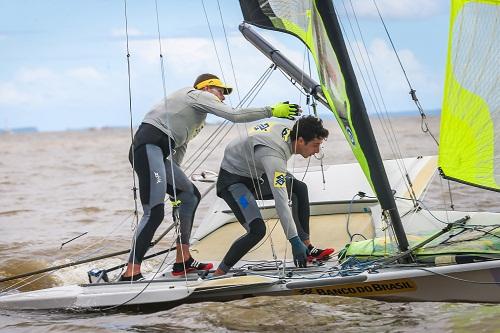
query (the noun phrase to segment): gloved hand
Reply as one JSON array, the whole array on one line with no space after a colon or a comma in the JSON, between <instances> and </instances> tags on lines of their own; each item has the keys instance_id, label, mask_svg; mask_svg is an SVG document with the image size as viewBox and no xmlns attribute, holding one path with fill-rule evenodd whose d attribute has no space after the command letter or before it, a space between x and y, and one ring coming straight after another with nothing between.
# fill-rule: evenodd
<instances>
[{"instance_id":1,"label":"gloved hand","mask_svg":"<svg viewBox=\"0 0 500 333\"><path fill-rule=\"evenodd\" d=\"M302 242L297 235L289 240L291 244L294 261L295 266L303 268L307 267L307 249L303 242Z\"/></svg>"},{"instance_id":2,"label":"gloved hand","mask_svg":"<svg viewBox=\"0 0 500 333\"><path fill-rule=\"evenodd\" d=\"M291 104L290 105L288 101L286 102L278 103L273 106L272 107L272 115L275 117L282 118L286 118L292 120L294 119L294 117L299 115L301 111L299 105L295 104Z\"/></svg>"}]
</instances>

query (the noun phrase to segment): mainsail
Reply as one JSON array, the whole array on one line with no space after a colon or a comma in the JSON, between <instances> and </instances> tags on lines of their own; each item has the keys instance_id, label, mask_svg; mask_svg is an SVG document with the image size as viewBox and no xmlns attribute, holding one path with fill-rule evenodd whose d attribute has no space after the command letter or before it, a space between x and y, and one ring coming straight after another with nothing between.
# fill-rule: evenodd
<instances>
[{"instance_id":1,"label":"mainsail","mask_svg":"<svg viewBox=\"0 0 500 333\"><path fill-rule=\"evenodd\" d=\"M500 191L500 102L497 85L500 80L500 67L498 63L500 48L499 32L500 0L452 0L446 76L441 121L439 156L439 165L444 177L475 186L493 190Z\"/></svg>"},{"instance_id":2,"label":"mainsail","mask_svg":"<svg viewBox=\"0 0 500 333\"><path fill-rule=\"evenodd\" d=\"M369 181L373 185L365 155L359 143L358 135L351 113L351 104L346 89L345 80L338 61L323 22L314 1L307 0L291 1L280 0L262 1L248 1L242 0L240 2L245 21L246 22L262 28L285 32L293 35L300 39L309 49L316 63L323 93L340 126L350 145L353 152L363 169Z\"/></svg>"},{"instance_id":3,"label":"mainsail","mask_svg":"<svg viewBox=\"0 0 500 333\"><path fill-rule=\"evenodd\" d=\"M377 196L386 217L390 218L401 251L406 251L408 244L401 221L370 123L342 35L340 26L331 0L239 0L245 22L262 28L286 32L299 38L311 51L317 67L323 94L336 118L353 152L373 189ZM300 78L293 78L300 83Z\"/></svg>"}]
</instances>

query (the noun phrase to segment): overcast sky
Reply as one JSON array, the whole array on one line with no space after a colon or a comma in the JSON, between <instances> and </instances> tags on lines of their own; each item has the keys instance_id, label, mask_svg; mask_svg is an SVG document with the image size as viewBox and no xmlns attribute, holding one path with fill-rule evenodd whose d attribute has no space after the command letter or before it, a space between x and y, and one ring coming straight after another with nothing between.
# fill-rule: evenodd
<instances>
[{"instance_id":1,"label":"overcast sky","mask_svg":"<svg viewBox=\"0 0 500 333\"><path fill-rule=\"evenodd\" d=\"M60 130L107 126L127 126L130 122L124 0L43 0L0 0L0 129L33 126L41 130ZM271 63L245 40L238 31L238 24L243 20L237 0L203 0L215 41L211 37L201 0L170 1L158 0L158 8L161 42L164 58L167 93L181 87L191 85L198 74L208 72L222 75L214 49L214 42L223 67L222 73L231 86L235 86L232 69L218 7L220 5L240 95L244 95ZM441 104L449 13L449 0L376 0L408 75L425 109L439 109ZM134 124L138 124L146 112L163 97L162 73L159 54L160 45L154 0L127 0L127 8L130 57L132 111ZM409 98L408 87L397 62L371 0L351 0L364 35L363 39L379 82L388 111L402 111L415 110ZM253 105L270 105L283 100L304 102L300 95L277 70L264 89L254 101ZM303 45L297 40L280 33L261 31L263 35L279 48L300 67L306 68ZM352 3L333 0L346 28L349 23L343 13ZM360 38L350 38L351 45L357 50L356 43L364 47ZM369 111L373 113L373 106L367 95L365 101ZM237 104L238 96L235 92L228 103Z\"/></svg>"}]
</instances>

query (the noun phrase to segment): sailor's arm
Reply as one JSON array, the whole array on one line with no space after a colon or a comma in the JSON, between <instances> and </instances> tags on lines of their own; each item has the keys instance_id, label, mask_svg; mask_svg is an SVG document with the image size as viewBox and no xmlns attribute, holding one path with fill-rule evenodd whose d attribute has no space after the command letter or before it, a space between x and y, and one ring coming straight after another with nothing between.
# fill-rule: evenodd
<instances>
[{"instance_id":1,"label":"sailor's arm","mask_svg":"<svg viewBox=\"0 0 500 333\"><path fill-rule=\"evenodd\" d=\"M247 122L272 117L272 108L268 106L259 108L251 108L235 109L223 103L214 95L208 92L202 91L190 91L188 95L192 106L197 109L204 112L210 113L236 123Z\"/></svg>"},{"instance_id":2,"label":"sailor's arm","mask_svg":"<svg viewBox=\"0 0 500 333\"><path fill-rule=\"evenodd\" d=\"M275 202L275 206L283 229L288 240L298 235L293 218L291 209L288 203L289 199L286 186L286 161L276 156L266 153L266 150L271 148L260 146L255 150L255 157L261 161L267 176Z\"/></svg>"}]
</instances>

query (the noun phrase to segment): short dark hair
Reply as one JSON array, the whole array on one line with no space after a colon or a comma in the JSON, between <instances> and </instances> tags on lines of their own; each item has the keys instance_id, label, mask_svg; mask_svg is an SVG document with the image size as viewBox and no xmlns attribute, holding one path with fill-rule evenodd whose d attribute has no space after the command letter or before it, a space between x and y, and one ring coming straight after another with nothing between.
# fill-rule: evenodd
<instances>
[{"instance_id":1,"label":"short dark hair","mask_svg":"<svg viewBox=\"0 0 500 333\"><path fill-rule=\"evenodd\" d=\"M296 121L290 133L290 137L292 141L294 141L301 136L306 143L315 139L325 139L329 136L329 131L323 127L323 121L319 118L310 115L308 116L303 116Z\"/></svg>"}]
</instances>

